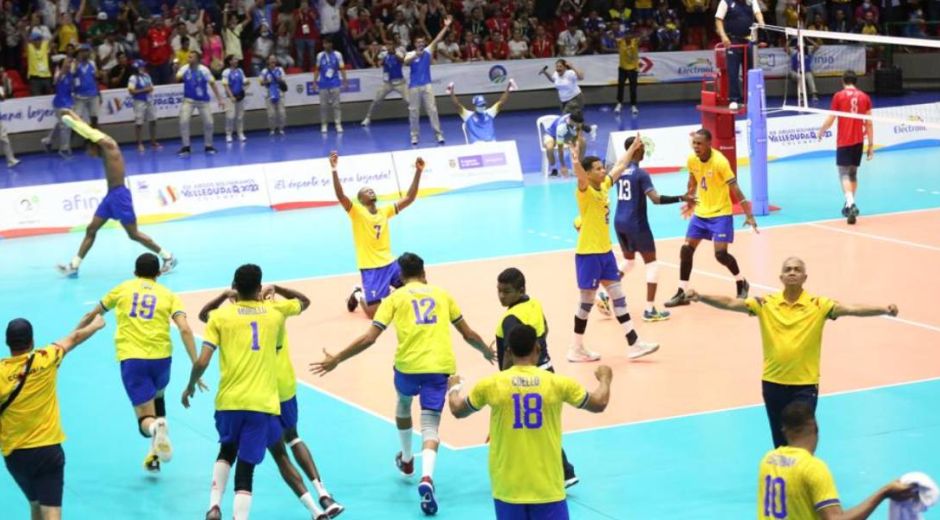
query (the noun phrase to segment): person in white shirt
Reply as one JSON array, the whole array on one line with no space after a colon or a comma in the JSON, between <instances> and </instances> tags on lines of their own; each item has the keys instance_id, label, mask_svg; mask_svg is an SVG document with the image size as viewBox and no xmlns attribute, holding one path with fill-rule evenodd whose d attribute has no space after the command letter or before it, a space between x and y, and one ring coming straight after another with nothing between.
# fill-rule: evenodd
<instances>
[{"instance_id":1,"label":"person in white shirt","mask_svg":"<svg viewBox=\"0 0 940 520\"><path fill-rule=\"evenodd\" d=\"M530 52L527 40L523 36L521 28L514 28L512 36L508 43L509 53L509 59L523 59L532 58L531 52Z\"/></svg>"},{"instance_id":2,"label":"person in white shirt","mask_svg":"<svg viewBox=\"0 0 940 520\"><path fill-rule=\"evenodd\" d=\"M239 66L239 58L230 53L226 58L227 68L222 72L221 81L226 94L225 103L225 120L226 142L231 144L233 131L237 128L239 140L244 143L247 139L244 133L244 102L246 95L246 77L243 70Z\"/></svg>"},{"instance_id":3,"label":"person in white shirt","mask_svg":"<svg viewBox=\"0 0 940 520\"><path fill-rule=\"evenodd\" d=\"M437 63L458 63L462 61L461 58L460 46L455 40L455 34L451 32L447 34L446 33L444 42L438 45L435 57Z\"/></svg>"},{"instance_id":4,"label":"person in white shirt","mask_svg":"<svg viewBox=\"0 0 940 520\"><path fill-rule=\"evenodd\" d=\"M584 105L584 97L578 84L578 81L583 79L584 75L582 71L576 68L564 59L560 59L555 62L555 72L550 75L548 73L548 66L543 67L540 73L553 83L558 92L561 105L561 109L562 113L567 113L582 112Z\"/></svg>"},{"instance_id":5,"label":"person in white shirt","mask_svg":"<svg viewBox=\"0 0 940 520\"><path fill-rule=\"evenodd\" d=\"M341 89L347 87L347 77L342 54L333 49L333 42L329 39L323 39L323 50L318 54L314 74L314 81L317 85L320 101L321 127L321 133L327 134L330 108L333 113L333 119L337 133L343 133L340 95Z\"/></svg>"},{"instance_id":6,"label":"person in white shirt","mask_svg":"<svg viewBox=\"0 0 940 520\"><path fill-rule=\"evenodd\" d=\"M178 70L176 76L177 81L183 81L183 101L181 105L179 119L182 147L177 154L182 157L187 157L191 154L190 141L190 120L194 109L199 111L203 124L203 133L206 154L214 154L218 151L213 147L213 118L210 107L209 86L215 95L221 109L225 108L210 69L201 63L201 53L197 50L192 50L189 55L188 63Z\"/></svg>"},{"instance_id":7,"label":"person in white shirt","mask_svg":"<svg viewBox=\"0 0 940 520\"><path fill-rule=\"evenodd\" d=\"M586 51L588 47L586 38L583 32L575 25L571 24L566 31L561 32L558 37L557 42L559 55L565 57L569 57L582 54Z\"/></svg>"},{"instance_id":8,"label":"person in white shirt","mask_svg":"<svg viewBox=\"0 0 940 520\"><path fill-rule=\"evenodd\" d=\"M320 30L321 36L324 40L328 39L332 41L335 48L341 48L342 42L341 34L342 26L342 6L345 0L319 0L318 9L320 17Z\"/></svg>"},{"instance_id":9,"label":"person in white shirt","mask_svg":"<svg viewBox=\"0 0 940 520\"><path fill-rule=\"evenodd\" d=\"M138 59L133 62L133 72L128 80L127 88L132 98L135 120L135 133L138 145L138 151L145 152L143 141L143 124L148 122L151 145L153 149L160 149L156 133L156 119L153 95L154 87L153 82L146 69L146 62Z\"/></svg>"},{"instance_id":10,"label":"person in white shirt","mask_svg":"<svg viewBox=\"0 0 940 520\"><path fill-rule=\"evenodd\" d=\"M388 42L390 39L392 46L408 48L411 42L412 26L405 19L404 13L400 10L396 10L394 21L388 25L387 31L384 37Z\"/></svg>"}]
</instances>

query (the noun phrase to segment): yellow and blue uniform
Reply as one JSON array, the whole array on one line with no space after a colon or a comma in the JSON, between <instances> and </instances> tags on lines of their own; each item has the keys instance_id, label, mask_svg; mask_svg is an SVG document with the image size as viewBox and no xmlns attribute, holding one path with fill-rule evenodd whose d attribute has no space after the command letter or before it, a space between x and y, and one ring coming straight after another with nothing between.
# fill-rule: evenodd
<instances>
[{"instance_id":1,"label":"yellow and blue uniform","mask_svg":"<svg viewBox=\"0 0 940 520\"><path fill-rule=\"evenodd\" d=\"M825 463L803 448L784 446L768 452L761 461L759 468L757 507L757 519L791 519L798 520L818 518L818 512L827 507L840 505L839 496L831 473Z\"/></svg>"},{"instance_id":2,"label":"yellow and blue uniform","mask_svg":"<svg viewBox=\"0 0 940 520\"><path fill-rule=\"evenodd\" d=\"M441 288L412 280L380 303L373 320L373 326L385 331L391 324L395 326L398 343L394 364L396 390L402 395L410 396L419 395L422 409L440 412L443 408L448 376L456 373L456 360L453 350L450 327L463 319L460 309L452 296Z\"/></svg>"},{"instance_id":3,"label":"yellow and blue uniform","mask_svg":"<svg viewBox=\"0 0 940 520\"><path fill-rule=\"evenodd\" d=\"M48 507L60 507L62 502L65 456L60 444L66 439L62 428L56 390L58 369L65 355L64 349L54 344L31 352L4 359L0 363L0 403L6 402L18 385L29 357L34 356L30 371L20 392L0 417L0 447L9 471L29 501Z\"/></svg>"},{"instance_id":4,"label":"yellow and blue uniform","mask_svg":"<svg viewBox=\"0 0 940 520\"><path fill-rule=\"evenodd\" d=\"M727 159L719 150L711 149L711 154L708 160L703 162L694 154L690 155L686 165L697 186L697 198L693 216L688 227L687 238L712 240L716 242L733 242L734 237L733 212L730 185L736 183L736 178Z\"/></svg>"},{"instance_id":5,"label":"yellow and blue uniform","mask_svg":"<svg viewBox=\"0 0 940 520\"><path fill-rule=\"evenodd\" d=\"M377 212L373 214L361 204L353 203L348 213L351 221L358 269L360 269L366 303L371 305L384 299L391 291L391 287L400 287L402 283L400 276L400 270L391 253L390 240L389 220L397 214L397 206L393 204L377 207Z\"/></svg>"},{"instance_id":6,"label":"yellow and blue uniform","mask_svg":"<svg viewBox=\"0 0 940 520\"><path fill-rule=\"evenodd\" d=\"M512 329L522 324L530 326L535 330L540 348L540 354L537 366L542 369L552 371L552 365L547 346L547 336L548 328L541 303L537 300L526 295L506 310L496 329L496 341L498 361L498 366L503 367L507 347L506 340Z\"/></svg>"},{"instance_id":7,"label":"yellow and blue uniform","mask_svg":"<svg viewBox=\"0 0 940 520\"><path fill-rule=\"evenodd\" d=\"M566 498L561 460L561 412L564 403L583 408L589 400L589 393L575 380L531 366L514 366L506 370L485 378L476 384L467 398L467 403L474 411L491 406L489 467L498 518L510 518L517 515L516 509L539 505L553 509L557 515L550 518L567 518Z\"/></svg>"},{"instance_id":8,"label":"yellow and blue uniform","mask_svg":"<svg viewBox=\"0 0 940 520\"><path fill-rule=\"evenodd\" d=\"M129 398L134 406L149 402L168 385L170 374L172 343L170 337L170 321L178 315L185 314L180 299L171 291L154 280L140 277L121 283L106 294L100 302L101 309L105 311L115 310L117 325L115 343L117 358L120 363L122 381Z\"/></svg>"},{"instance_id":9,"label":"yellow and blue uniform","mask_svg":"<svg viewBox=\"0 0 940 520\"><path fill-rule=\"evenodd\" d=\"M281 439L281 427L277 418L280 412L277 347L283 339L283 329L286 317L298 315L302 308L298 299L280 301L240 301L213 311L205 332L204 345L220 351L220 381L216 401L216 425L222 444L238 444L238 458L257 465L263 460L265 449Z\"/></svg>"},{"instance_id":10,"label":"yellow and blue uniform","mask_svg":"<svg viewBox=\"0 0 940 520\"><path fill-rule=\"evenodd\" d=\"M601 280L620 280L615 258L612 251L609 226L609 191L613 184L611 176L605 176L599 187L595 188L589 185L584 191L576 189L576 196L579 212L580 222L575 261L579 290L596 290Z\"/></svg>"},{"instance_id":11,"label":"yellow and blue uniform","mask_svg":"<svg viewBox=\"0 0 940 520\"><path fill-rule=\"evenodd\" d=\"M803 291L797 300L791 304L784 297L782 292L770 294L761 298L747 298L745 302L751 314L758 317L760 325L764 359L762 380L763 392L775 446L781 446L785 444L780 422L780 415L785 406L796 400L806 401L815 411L818 396L822 335L825 321L831 318L836 302L828 298L815 296Z\"/></svg>"},{"instance_id":12,"label":"yellow and blue uniform","mask_svg":"<svg viewBox=\"0 0 940 520\"><path fill-rule=\"evenodd\" d=\"M278 392L280 403L280 411L279 420L283 429L287 429L296 428L298 421L298 410L296 398L296 378L295 371L290 357L289 346L286 329L277 355L277 360L278 372L277 376L278 386Z\"/></svg>"}]
</instances>

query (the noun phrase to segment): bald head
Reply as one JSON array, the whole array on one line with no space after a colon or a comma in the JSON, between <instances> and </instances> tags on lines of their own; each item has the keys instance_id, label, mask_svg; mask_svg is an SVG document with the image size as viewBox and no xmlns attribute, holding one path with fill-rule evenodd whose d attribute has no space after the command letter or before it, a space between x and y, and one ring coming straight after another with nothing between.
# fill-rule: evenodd
<instances>
[{"instance_id":1,"label":"bald head","mask_svg":"<svg viewBox=\"0 0 940 520\"><path fill-rule=\"evenodd\" d=\"M780 279L783 284L788 287L802 287L807 277L805 262L801 259L792 255L784 261L781 270Z\"/></svg>"},{"instance_id":2,"label":"bald head","mask_svg":"<svg viewBox=\"0 0 940 520\"><path fill-rule=\"evenodd\" d=\"M377 200L377 197L373 189L367 187L363 187L358 191L357 198L360 203L366 206L370 206L375 204Z\"/></svg>"}]
</instances>

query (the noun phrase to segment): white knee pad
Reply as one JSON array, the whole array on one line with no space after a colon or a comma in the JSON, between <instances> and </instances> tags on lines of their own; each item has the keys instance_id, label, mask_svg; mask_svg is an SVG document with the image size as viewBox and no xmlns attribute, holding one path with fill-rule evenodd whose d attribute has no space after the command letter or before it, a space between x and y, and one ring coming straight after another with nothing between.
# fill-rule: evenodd
<instances>
[{"instance_id":1,"label":"white knee pad","mask_svg":"<svg viewBox=\"0 0 940 520\"><path fill-rule=\"evenodd\" d=\"M578 319L586 320L589 316L594 303L594 299L597 292L596 290L580 290L580 300L576 315Z\"/></svg>"},{"instance_id":2,"label":"white knee pad","mask_svg":"<svg viewBox=\"0 0 940 520\"><path fill-rule=\"evenodd\" d=\"M618 270L626 275L632 270L635 265L635 259L625 259L618 265Z\"/></svg>"},{"instance_id":3,"label":"white knee pad","mask_svg":"<svg viewBox=\"0 0 940 520\"><path fill-rule=\"evenodd\" d=\"M440 412L437 412L429 410L422 410L421 415L421 432L424 441L439 441L439 435L438 433L441 420Z\"/></svg>"},{"instance_id":4,"label":"white knee pad","mask_svg":"<svg viewBox=\"0 0 940 520\"><path fill-rule=\"evenodd\" d=\"M659 267L658 262L654 261L653 262L647 263L645 267L647 283L654 284L658 283L658 279Z\"/></svg>"},{"instance_id":5,"label":"white knee pad","mask_svg":"<svg viewBox=\"0 0 940 520\"><path fill-rule=\"evenodd\" d=\"M411 418L411 410L413 398L411 396L407 396L399 395L398 400L396 407L396 418Z\"/></svg>"}]
</instances>

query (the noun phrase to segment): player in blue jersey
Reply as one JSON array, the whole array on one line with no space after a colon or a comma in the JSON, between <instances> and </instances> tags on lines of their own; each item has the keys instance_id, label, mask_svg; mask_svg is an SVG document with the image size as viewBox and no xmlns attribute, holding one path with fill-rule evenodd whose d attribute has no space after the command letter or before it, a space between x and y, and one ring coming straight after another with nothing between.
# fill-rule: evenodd
<instances>
[{"instance_id":1,"label":"player in blue jersey","mask_svg":"<svg viewBox=\"0 0 940 520\"><path fill-rule=\"evenodd\" d=\"M630 137L625 140L624 145L626 152L622 160L628 163L625 172L617 181L616 186L617 201L614 222L615 231L625 260L619 264L619 271L625 275L634 267L636 254L640 253L646 268L647 290L646 307L643 314L644 321L660 321L668 319L670 315L668 311L660 311L655 308L654 302L657 288L658 270L655 242L649 223L647 213L647 198L655 204L673 204L690 200L689 196L671 196L658 194L649 175L639 164L645 153L645 148L639 133L634 137Z\"/></svg>"}]
</instances>

